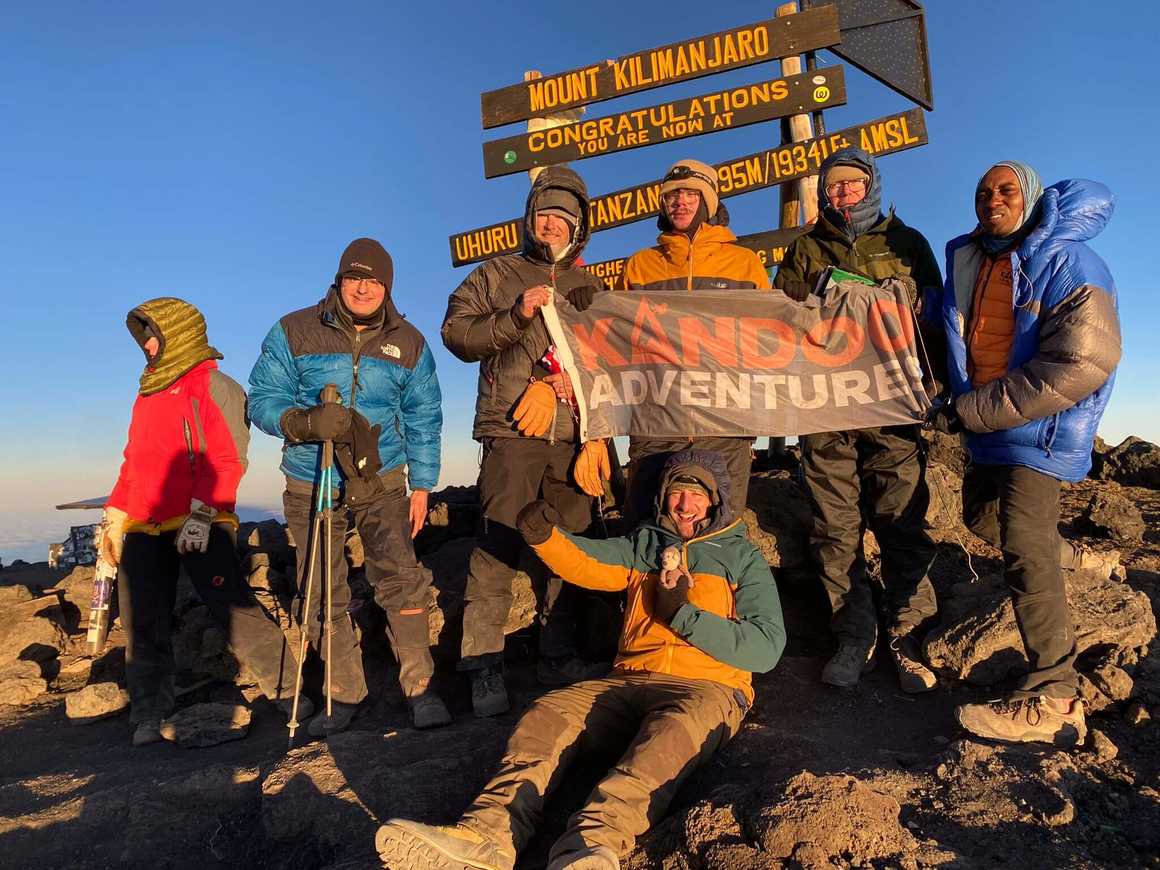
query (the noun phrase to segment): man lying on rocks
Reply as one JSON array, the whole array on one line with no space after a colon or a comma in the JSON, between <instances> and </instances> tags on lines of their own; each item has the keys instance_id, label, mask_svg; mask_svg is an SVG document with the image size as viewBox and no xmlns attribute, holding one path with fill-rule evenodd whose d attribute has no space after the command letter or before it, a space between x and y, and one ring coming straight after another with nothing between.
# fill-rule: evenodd
<instances>
[{"instance_id":1,"label":"man lying on rocks","mask_svg":"<svg viewBox=\"0 0 1160 870\"><path fill-rule=\"evenodd\" d=\"M545 800L576 760L581 743L628 746L623 755L576 812L551 850L548 870L617 870L620 856L643 833L662 818L681 783L735 735L753 700L751 673L771 671L783 651L786 637L775 581L762 554L747 540L743 523L734 519L730 506L730 479L724 459L712 451L684 450L667 460L658 488L655 519L624 537L594 541L562 531L560 514L543 499L530 504L518 515L518 529L540 558L564 580L592 590L627 591L627 608L616 663L609 677L584 681L543 695L524 713L510 739L497 772L456 825L442 827L396 818L379 828L375 843L385 866L394 870L511 869L539 823Z\"/></svg>"}]
</instances>

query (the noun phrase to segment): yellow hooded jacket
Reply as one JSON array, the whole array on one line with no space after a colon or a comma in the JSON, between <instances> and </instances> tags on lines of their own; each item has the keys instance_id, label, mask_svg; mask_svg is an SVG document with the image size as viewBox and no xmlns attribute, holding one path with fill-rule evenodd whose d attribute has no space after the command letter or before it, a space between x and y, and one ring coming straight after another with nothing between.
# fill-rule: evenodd
<instances>
[{"instance_id":1,"label":"yellow hooded jacket","mask_svg":"<svg viewBox=\"0 0 1160 870\"><path fill-rule=\"evenodd\" d=\"M668 230L660 235L656 246L640 250L630 257L617 286L618 290L675 291L746 289L768 290L770 286L768 275L756 253L736 244L736 236L726 226L703 224L691 240L683 233Z\"/></svg>"}]
</instances>

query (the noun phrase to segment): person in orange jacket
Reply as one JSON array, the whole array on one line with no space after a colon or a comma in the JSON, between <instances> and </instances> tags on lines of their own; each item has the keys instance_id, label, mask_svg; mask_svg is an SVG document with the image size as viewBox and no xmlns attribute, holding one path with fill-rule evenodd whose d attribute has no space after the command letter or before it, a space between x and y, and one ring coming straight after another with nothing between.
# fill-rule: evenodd
<instances>
[{"instance_id":1,"label":"person in orange jacket","mask_svg":"<svg viewBox=\"0 0 1160 870\"><path fill-rule=\"evenodd\" d=\"M684 159L672 165L662 180L658 245L638 251L628 259L617 289L629 291L668 291L683 292L770 289L769 277L756 252L736 244L736 235L728 228L729 213L720 201L716 169L698 160ZM651 438L632 436L629 443L629 472L624 514L630 528L648 516L651 500L664 463L673 453L687 447L720 452L727 462L730 477L734 515L740 516L746 505L752 454L753 437Z\"/></svg>"},{"instance_id":2,"label":"person in orange jacket","mask_svg":"<svg viewBox=\"0 0 1160 870\"><path fill-rule=\"evenodd\" d=\"M582 681L542 696L524 713L511 736L497 771L455 826L436 826L402 818L390 819L376 834L376 847L386 867L431 870L446 868L513 869L519 852L530 842L546 801L576 761L581 745L625 741L629 748L595 788L551 849L547 870L619 870L619 856L663 816L681 784L736 734L754 699L752 674L772 670L784 649L786 637L776 584L764 557L745 536L745 526L731 515L730 478L720 454L686 449L668 459L654 496L653 519L625 536L599 541L566 532L561 514L544 500L534 501L520 512L517 527L539 557L566 581L593 590L626 592L628 604L615 666L607 678Z\"/></svg>"},{"instance_id":3,"label":"person in orange jacket","mask_svg":"<svg viewBox=\"0 0 1160 870\"><path fill-rule=\"evenodd\" d=\"M106 505L100 543L100 559L117 568L120 615L126 638L126 677L130 698L135 747L162 740L162 721L174 707L174 661L171 622L179 570L184 569L214 620L223 628L235 653L255 673L266 696L288 714L292 706L295 663L279 628L261 609L241 574L236 553L236 491L246 469L249 432L246 394L240 385L217 369L216 360L223 356L207 342L205 319L195 306L178 298L157 298L132 309L125 324L146 357L119 476ZM299 704L299 715L310 715L310 704L304 697Z\"/></svg>"}]
</instances>

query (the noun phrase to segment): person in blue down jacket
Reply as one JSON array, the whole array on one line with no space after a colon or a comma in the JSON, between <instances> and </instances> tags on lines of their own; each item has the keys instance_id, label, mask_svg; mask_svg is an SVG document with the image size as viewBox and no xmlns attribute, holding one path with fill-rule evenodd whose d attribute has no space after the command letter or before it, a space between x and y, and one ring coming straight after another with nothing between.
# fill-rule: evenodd
<instances>
[{"instance_id":1,"label":"person in blue down jacket","mask_svg":"<svg viewBox=\"0 0 1160 870\"><path fill-rule=\"evenodd\" d=\"M332 682L334 715L320 714L306 726L309 734L318 737L346 728L367 691L359 647L347 610L349 602L344 547L347 510L352 514L364 545L367 575L388 618L388 634L400 668L399 678L416 729L449 724L448 709L428 686L434 670L428 639L429 572L417 562L412 542L426 521L428 494L439 478L442 419L441 396L433 356L423 336L399 314L390 298L394 265L379 242L361 237L344 250L333 285L320 303L284 316L269 332L249 379L251 419L263 432L286 439L281 467L286 477L284 512L298 549L298 584L303 588L310 560L304 558L310 537L314 489L322 441L334 440L341 505L334 518L331 549L333 640ZM342 403L321 403L320 393L327 384L336 384ZM318 582L308 612L319 615L323 583ZM306 625L308 639L320 638L320 624Z\"/></svg>"},{"instance_id":2,"label":"person in blue down jacket","mask_svg":"<svg viewBox=\"0 0 1160 870\"><path fill-rule=\"evenodd\" d=\"M1003 551L1006 578L1030 668L1010 698L958 707L958 722L976 735L1004 741L1079 742L1087 734L1082 703L1077 696L1076 643L1061 568L1094 567L1086 555L1060 539L1058 528L1061 481L1079 481L1089 472L1092 443L1111 392L1121 349L1115 285L1106 264L1084 243L1102 231L1113 211L1114 197L1102 183L1068 179L1043 190L1036 172L1024 163L1012 161L995 164L976 185L977 228L947 244L947 276L942 303L952 398L936 412L935 425L944 431L965 430L971 461L963 482L964 519L973 532Z\"/></svg>"}]
</instances>

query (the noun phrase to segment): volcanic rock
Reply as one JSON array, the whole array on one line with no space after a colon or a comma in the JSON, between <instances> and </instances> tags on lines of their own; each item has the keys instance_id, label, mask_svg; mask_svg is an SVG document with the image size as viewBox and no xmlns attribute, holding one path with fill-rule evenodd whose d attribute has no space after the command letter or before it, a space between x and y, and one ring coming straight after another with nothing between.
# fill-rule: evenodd
<instances>
[{"instance_id":1,"label":"volcanic rock","mask_svg":"<svg viewBox=\"0 0 1160 870\"><path fill-rule=\"evenodd\" d=\"M1131 501L1114 490L1101 489L1093 494L1087 506L1077 522L1082 529L1095 535L1119 541L1132 542L1141 540L1147 527L1140 512Z\"/></svg>"},{"instance_id":2,"label":"volcanic rock","mask_svg":"<svg viewBox=\"0 0 1160 870\"><path fill-rule=\"evenodd\" d=\"M0 668L0 705L17 706L25 706L33 701L47 690L47 681L43 678L40 665L35 661L18 660Z\"/></svg>"},{"instance_id":3,"label":"volcanic rock","mask_svg":"<svg viewBox=\"0 0 1160 870\"><path fill-rule=\"evenodd\" d=\"M950 676L980 685L992 685L1014 674L1025 672L1028 667L1010 598L1001 578L991 578L990 582L955 584L947 597L944 613L955 614L927 638L924 651L931 666ZM1078 652L1103 645L1114 648L1117 663L1135 663L1140 649L1148 645L1156 633L1156 622L1148 596L1119 581L1102 577L1091 571L1066 571L1065 576L1068 600L1076 632Z\"/></svg>"},{"instance_id":4,"label":"volcanic rock","mask_svg":"<svg viewBox=\"0 0 1160 870\"><path fill-rule=\"evenodd\" d=\"M1123 485L1160 489L1160 447L1132 435L1116 446L1103 453L1093 447L1093 468L1090 476L1103 480L1113 480Z\"/></svg>"},{"instance_id":5,"label":"volcanic rock","mask_svg":"<svg viewBox=\"0 0 1160 870\"><path fill-rule=\"evenodd\" d=\"M161 734L167 740L174 742L181 748L202 748L244 738L248 732L252 713L245 706L216 703L201 703L179 710L161 723Z\"/></svg>"},{"instance_id":6,"label":"volcanic rock","mask_svg":"<svg viewBox=\"0 0 1160 870\"><path fill-rule=\"evenodd\" d=\"M808 772L802 772L787 782L782 798L752 820L754 834L763 851L772 857L812 866L826 866L825 862L844 859L859 864L882 861L896 862L905 854L915 851L917 846L913 836L899 821L900 805L894 798L877 792L852 776L816 776Z\"/></svg>"},{"instance_id":7,"label":"volcanic rock","mask_svg":"<svg viewBox=\"0 0 1160 870\"><path fill-rule=\"evenodd\" d=\"M65 715L76 724L89 724L116 715L129 707L130 699L127 691L115 683L94 683L65 697Z\"/></svg>"},{"instance_id":8,"label":"volcanic rock","mask_svg":"<svg viewBox=\"0 0 1160 870\"><path fill-rule=\"evenodd\" d=\"M10 603L0 609L0 638L4 639L0 646L0 665L20 659L43 662L56 657L67 648L71 631L75 630L79 622L79 610L57 593Z\"/></svg>"}]
</instances>

